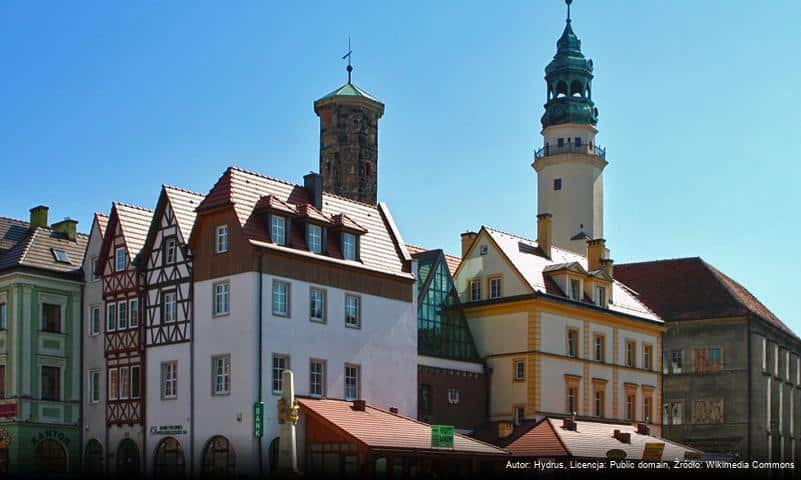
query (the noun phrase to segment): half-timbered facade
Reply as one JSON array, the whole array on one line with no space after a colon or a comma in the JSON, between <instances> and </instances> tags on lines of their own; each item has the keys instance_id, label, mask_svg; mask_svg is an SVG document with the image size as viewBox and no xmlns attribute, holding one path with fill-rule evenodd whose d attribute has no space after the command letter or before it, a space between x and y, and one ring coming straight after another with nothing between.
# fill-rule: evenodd
<instances>
[{"instance_id":1,"label":"half-timbered facade","mask_svg":"<svg viewBox=\"0 0 801 480\"><path fill-rule=\"evenodd\" d=\"M171 186L163 186L144 245L136 260L143 279L142 301L146 352L145 369L148 373L144 395L147 407L146 425L148 450L171 450L171 455L147 455L145 462L148 474L152 475L188 473L184 452L191 455L191 397L190 374L192 361L190 347L192 312L192 264L187 242L195 217L195 210L203 199L202 195Z\"/></svg>"},{"instance_id":2,"label":"half-timbered facade","mask_svg":"<svg viewBox=\"0 0 801 480\"><path fill-rule=\"evenodd\" d=\"M143 208L114 202L98 260L98 270L101 274L105 324L104 341L104 356L106 360L106 416L108 447L116 450L114 472L141 472L145 414L143 379L145 375L144 348L144 327L142 321L142 299L140 293L140 278L133 261L143 246L152 218L152 211Z\"/></svg>"}]
</instances>

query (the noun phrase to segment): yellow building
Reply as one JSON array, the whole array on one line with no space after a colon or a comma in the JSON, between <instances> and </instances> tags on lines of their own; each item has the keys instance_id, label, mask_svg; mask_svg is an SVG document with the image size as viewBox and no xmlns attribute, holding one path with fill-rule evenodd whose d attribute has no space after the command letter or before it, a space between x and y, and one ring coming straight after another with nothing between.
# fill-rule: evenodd
<instances>
[{"instance_id":1,"label":"yellow building","mask_svg":"<svg viewBox=\"0 0 801 480\"><path fill-rule=\"evenodd\" d=\"M579 417L648 423L657 435L661 421L660 402L662 321L638 300L636 293L613 279L613 266L603 239L587 240L587 252L583 256L550 244L551 215L542 213L538 218L538 242L485 227L477 233L462 234L462 261L455 275L455 283L480 356L485 360L489 375L489 421L521 421L574 413Z\"/></svg>"}]
</instances>

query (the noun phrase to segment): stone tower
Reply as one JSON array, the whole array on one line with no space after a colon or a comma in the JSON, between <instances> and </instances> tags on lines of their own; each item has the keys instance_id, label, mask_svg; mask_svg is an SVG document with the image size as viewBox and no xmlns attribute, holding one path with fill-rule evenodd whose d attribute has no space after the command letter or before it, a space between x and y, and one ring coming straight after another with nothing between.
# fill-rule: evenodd
<instances>
[{"instance_id":1,"label":"stone tower","mask_svg":"<svg viewBox=\"0 0 801 480\"><path fill-rule=\"evenodd\" d=\"M533 165L538 177L538 214L552 213L552 241L554 245L582 254L586 254L586 240L603 238L603 171L606 165L605 150L596 145L598 111L592 100L593 62L582 54L580 41L571 28L570 7L572 0L567 0L567 17L565 29L558 41L556 54L545 70L547 89L545 112L541 119L544 144L536 153Z\"/></svg>"},{"instance_id":2,"label":"stone tower","mask_svg":"<svg viewBox=\"0 0 801 480\"><path fill-rule=\"evenodd\" d=\"M378 121L384 113L384 105L366 92L351 83L352 67L348 66L348 83L314 102L314 109L320 120L320 158L319 168L324 191L374 205L377 201L378 159Z\"/></svg>"}]
</instances>

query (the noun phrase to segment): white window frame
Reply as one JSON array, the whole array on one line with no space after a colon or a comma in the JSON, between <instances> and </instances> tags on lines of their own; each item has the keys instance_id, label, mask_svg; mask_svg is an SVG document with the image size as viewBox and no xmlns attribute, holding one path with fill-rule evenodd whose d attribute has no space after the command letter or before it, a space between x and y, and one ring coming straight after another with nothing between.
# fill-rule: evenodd
<instances>
[{"instance_id":1,"label":"white window frame","mask_svg":"<svg viewBox=\"0 0 801 480\"><path fill-rule=\"evenodd\" d=\"M469 301L481 301L481 279L473 279L469 281L468 289L469 287Z\"/></svg>"},{"instance_id":2,"label":"white window frame","mask_svg":"<svg viewBox=\"0 0 801 480\"><path fill-rule=\"evenodd\" d=\"M342 252L344 260L358 261L358 236L352 233L342 232Z\"/></svg>"},{"instance_id":3,"label":"white window frame","mask_svg":"<svg viewBox=\"0 0 801 480\"><path fill-rule=\"evenodd\" d=\"M448 389L448 403L452 405L456 405L460 403L460 391L456 388L452 387Z\"/></svg>"},{"instance_id":4,"label":"white window frame","mask_svg":"<svg viewBox=\"0 0 801 480\"><path fill-rule=\"evenodd\" d=\"M117 247L115 250L115 262L114 264L115 268L115 272L121 272L125 270L125 265L127 261L126 256L125 247Z\"/></svg>"},{"instance_id":5,"label":"white window frame","mask_svg":"<svg viewBox=\"0 0 801 480\"><path fill-rule=\"evenodd\" d=\"M230 315L230 281L221 281L213 284L212 289L212 311L213 317L218 317Z\"/></svg>"},{"instance_id":6,"label":"white window frame","mask_svg":"<svg viewBox=\"0 0 801 480\"><path fill-rule=\"evenodd\" d=\"M273 243L280 245L287 245L288 241L287 234L287 217L279 215L271 215L270 222L270 237Z\"/></svg>"},{"instance_id":7,"label":"white window frame","mask_svg":"<svg viewBox=\"0 0 801 480\"><path fill-rule=\"evenodd\" d=\"M131 383L130 366L118 367L118 379L119 385L118 389L119 395L119 400L127 400L130 398L131 390ZM127 393L125 392L127 387Z\"/></svg>"},{"instance_id":8,"label":"white window frame","mask_svg":"<svg viewBox=\"0 0 801 480\"><path fill-rule=\"evenodd\" d=\"M309 367L310 395L317 398L323 398L326 394L326 361L321 359L312 358L310 360ZM319 366L319 371L315 371L315 366Z\"/></svg>"},{"instance_id":9,"label":"white window frame","mask_svg":"<svg viewBox=\"0 0 801 480\"><path fill-rule=\"evenodd\" d=\"M163 315L164 323L173 323L177 321L177 315L178 311L177 306L177 290L172 290L163 292Z\"/></svg>"},{"instance_id":10,"label":"white window frame","mask_svg":"<svg viewBox=\"0 0 801 480\"><path fill-rule=\"evenodd\" d=\"M161 363L161 396L162 400L169 400L177 398L177 361L170 361Z\"/></svg>"},{"instance_id":11,"label":"white window frame","mask_svg":"<svg viewBox=\"0 0 801 480\"><path fill-rule=\"evenodd\" d=\"M177 240L174 236L166 240L165 255L165 264L170 265L177 263Z\"/></svg>"},{"instance_id":12,"label":"white window frame","mask_svg":"<svg viewBox=\"0 0 801 480\"><path fill-rule=\"evenodd\" d=\"M626 340L624 348L624 362L625 366L632 368L636 368L636 342L631 340Z\"/></svg>"},{"instance_id":13,"label":"white window frame","mask_svg":"<svg viewBox=\"0 0 801 480\"><path fill-rule=\"evenodd\" d=\"M94 282L99 281L101 277L96 271L97 267L97 262L98 258L99 257L95 256L91 258L91 272L90 277L92 282Z\"/></svg>"},{"instance_id":14,"label":"white window frame","mask_svg":"<svg viewBox=\"0 0 801 480\"><path fill-rule=\"evenodd\" d=\"M220 254L225 253L229 251L229 241L230 231L228 225L218 225L215 229L215 253Z\"/></svg>"},{"instance_id":15,"label":"white window frame","mask_svg":"<svg viewBox=\"0 0 801 480\"><path fill-rule=\"evenodd\" d=\"M320 323L326 323L326 291L327 290L315 287L310 287L309 294L309 315L310 321ZM316 292L320 297L320 316L318 317L314 316L315 304L316 304L315 297Z\"/></svg>"},{"instance_id":16,"label":"white window frame","mask_svg":"<svg viewBox=\"0 0 801 480\"><path fill-rule=\"evenodd\" d=\"M117 330L124 330L129 328L128 305L128 300L124 300L117 303Z\"/></svg>"},{"instance_id":17,"label":"white window frame","mask_svg":"<svg viewBox=\"0 0 801 480\"><path fill-rule=\"evenodd\" d=\"M89 311L89 330L88 334L91 336L96 336L101 333L102 315L102 310L100 305L91 305Z\"/></svg>"},{"instance_id":18,"label":"white window frame","mask_svg":"<svg viewBox=\"0 0 801 480\"><path fill-rule=\"evenodd\" d=\"M594 343L593 347L594 351L593 353L595 361L601 362L605 362L605 336L602 334L594 334Z\"/></svg>"},{"instance_id":19,"label":"white window frame","mask_svg":"<svg viewBox=\"0 0 801 480\"><path fill-rule=\"evenodd\" d=\"M87 374L88 384L87 386L88 388L87 396L89 404L96 404L100 402L100 369L90 369Z\"/></svg>"},{"instance_id":20,"label":"white window frame","mask_svg":"<svg viewBox=\"0 0 801 480\"><path fill-rule=\"evenodd\" d=\"M272 353L271 370L271 390L274 395L282 395L282 375L284 370L290 369L290 356L285 354L280 354Z\"/></svg>"},{"instance_id":21,"label":"white window frame","mask_svg":"<svg viewBox=\"0 0 801 480\"><path fill-rule=\"evenodd\" d=\"M344 396L346 401L351 401L360 399L361 393L361 366L356 364L346 363L344 367ZM349 395L350 384L353 384L353 388L355 389L355 395Z\"/></svg>"},{"instance_id":22,"label":"white window frame","mask_svg":"<svg viewBox=\"0 0 801 480\"><path fill-rule=\"evenodd\" d=\"M323 230L321 226L311 223L307 224L307 244L308 250L314 253L318 254L322 254L323 250Z\"/></svg>"},{"instance_id":23,"label":"white window frame","mask_svg":"<svg viewBox=\"0 0 801 480\"><path fill-rule=\"evenodd\" d=\"M116 302L107 302L106 305L106 331L108 332L117 330L117 313ZM111 319L114 323L109 323Z\"/></svg>"},{"instance_id":24,"label":"white window frame","mask_svg":"<svg viewBox=\"0 0 801 480\"><path fill-rule=\"evenodd\" d=\"M349 294L345 294L345 304L344 308L345 318L345 326L349 328L360 329L362 328L362 300L359 295ZM350 301L355 301L356 310L355 313L355 323L351 319L351 311Z\"/></svg>"},{"instance_id":25,"label":"white window frame","mask_svg":"<svg viewBox=\"0 0 801 480\"><path fill-rule=\"evenodd\" d=\"M271 311L274 316L289 317L291 310L291 284L288 282L274 279L272 283L271 292ZM283 299L283 304L280 300L281 296ZM283 292L279 291L283 288ZM283 305L283 309L279 308Z\"/></svg>"},{"instance_id":26,"label":"white window frame","mask_svg":"<svg viewBox=\"0 0 801 480\"><path fill-rule=\"evenodd\" d=\"M135 298L129 300L128 304L128 327L133 328L137 327L139 322L139 300Z\"/></svg>"},{"instance_id":27,"label":"white window frame","mask_svg":"<svg viewBox=\"0 0 801 480\"><path fill-rule=\"evenodd\" d=\"M517 381L525 381L525 360L516 360L515 362L514 379Z\"/></svg>"},{"instance_id":28,"label":"white window frame","mask_svg":"<svg viewBox=\"0 0 801 480\"><path fill-rule=\"evenodd\" d=\"M212 357L212 396L223 396L230 395L231 391L231 359L229 354L225 354L223 355L216 355ZM218 388L222 384L222 389ZM223 370L219 370L221 366Z\"/></svg>"},{"instance_id":29,"label":"white window frame","mask_svg":"<svg viewBox=\"0 0 801 480\"><path fill-rule=\"evenodd\" d=\"M594 292L594 303L598 306L602 307L606 307L607 299L607 290L605 286L595 285Z\"/></svg>"},{"instance_id":30,"label":"white window frame","mask_svg":"<svg viewBox=\"0 0 801 480\"><path fill-rule=\"evenodd\" d=\"M502 297L502 277L498 276L494 276L489 278L489 299L496 299ZM497 286L497 293L495 289L496 284Z\"/></svg>"},{"instance_id":31,"label":"white window frame","mask_svg":"<svg viewBox=\"0 0 801 480\"><path fill-rule=\"evenodd\" d=\"M141 398L141 366L137 365L130 365L130 398L134 400ZM134 390L136 387L136 394L134 394ZM138 372L134 375L134 371Z\"/></svg>"},{"instance_id":32,"label":"white window frame","mask_svg":"<svg viewBox=\"0 0 801 480\"><path fill-rule=\"evenodd\" d=\"M107 399L110 401L115 401L120 399L119 380L119 369L115 367L116 368L109 368L107 376ZM115 396L112 395L112 385L116 385L117 389L117 395ZM116 376L116 380L114 380L115 374Z\"/></svg>"},{"instance_id":33,"label":"white window frame","mask_svg":"<svg viewBox=\"0 0 801 480\"><path fill-rule=\"evenodd\" d=\"M580 279L568 278L568 292L569 298L576 301L580 301L581 297L582 287ZM578 288L573 289L574 285Z\"/></svg>"}]
</instances>

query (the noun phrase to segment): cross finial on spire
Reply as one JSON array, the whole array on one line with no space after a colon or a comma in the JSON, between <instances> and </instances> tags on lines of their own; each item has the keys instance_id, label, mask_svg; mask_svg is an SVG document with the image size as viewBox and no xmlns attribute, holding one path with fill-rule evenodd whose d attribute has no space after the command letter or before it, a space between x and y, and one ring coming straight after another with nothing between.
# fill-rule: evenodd
<instances>
[{"instance_id":1,"label":"cross finial on spire","mask_svg":"<svg viewBox=\"0 0 801 480\"><path fill-rule=\"evenodd\" d=\"M351 80L353 68L351 62L352 51L351 47L350 36L348 36L348 51L342 58L343 60L347 58L348 62L348 64L346 68L346 70L348 74L348 84L351 84Z\"/></svg>"},{"instance_id":2,"label":"cross finial on spire","mask_svg":"<svg viewBox=\"0 0 801 480\"><path fill-rule=\"evenodd\" d=\"M572 2L572 0L565 0L565 2L567 6L567 22L570 23L571 21L570 7Z\"/></svg>"}]
</instances>

